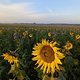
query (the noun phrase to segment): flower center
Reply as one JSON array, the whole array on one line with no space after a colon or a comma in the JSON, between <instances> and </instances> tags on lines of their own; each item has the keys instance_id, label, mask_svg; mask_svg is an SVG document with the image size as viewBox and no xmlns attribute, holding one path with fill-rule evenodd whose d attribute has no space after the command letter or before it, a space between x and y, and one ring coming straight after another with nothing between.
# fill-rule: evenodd
<instances>
[{"instance_id":1,"label":"flower center","mask_svg":"<svg viewBox=\"0 0 80 80\"><path fill-rule=\"evenodd\" d=\"M54 61L55 58L53 49L48 45L47 46L43 46L40 52L40 55L43 60L48 63L52 63L50 62Z\"/></svg>"}]
</instances>

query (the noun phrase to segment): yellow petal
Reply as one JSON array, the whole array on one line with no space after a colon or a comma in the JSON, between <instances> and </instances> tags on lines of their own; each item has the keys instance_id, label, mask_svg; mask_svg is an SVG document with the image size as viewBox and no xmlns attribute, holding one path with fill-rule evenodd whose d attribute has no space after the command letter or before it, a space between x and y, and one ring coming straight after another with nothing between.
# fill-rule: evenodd
<instances>
[{"instance_id":1,"label":"yellow petal","mask_svg":"<svg viewBox=\"0 0 80 80\"><path fill-rule=\"evenodd\" d=\"M51 65L52 64L48 63L47 73L50 73L50 69Z\"/></svg>"},{"instance_id":2,"label":"yellow petal","mask_svg":"<svg viewBox=\"0 0 80 80\"><path fill-rule=\"evenodd\" d=\"M46 62L45 61L44 66L43 73L46 73L47 66L48 66Z\"/></svg>"},{"instance_id":3,"label":"yellow petal","mask_svg":"<svg viewBox=\"0 0 80 80\"><path fill-rule=\"evenodd\" d=\"M53 45L54 46L58 43L56 42L54 42Z\"/></svg>"},{"instance_id":4,"label":"yellow petal","mask_svg":"<svg viewBox=\"0 0 80 80\"><path fill-rule=\"evenodd\" d=\"M37 51L33 51L32 54L33 55L35 56L39 54L40 52L40 50L35 50Z\"/></svg>"},{"instance_id":5,"label":"yellow petal","mask_svg":"<svg viewBox=\"0 0 80 80\"><path fill-rule=\"evenodd\" d=\"M60 50L60 48L54 47L53 48L54 52L58 52L56 51Z\"/></svg>"},{"instance_id":6,"label":"yellow petal","mask_svg":"<svg viewBox=\"0 0 80 80\"><path fill-rule=\"evenodd\" d=\"M40 69L42 69L40 70L44 69L44 64L43 64Z\"/></svg>"},{"instance_id":7,"label":"yellow petal","mask_svg":"<svg viewBox=\"0 0 80 80\"><path fill-rule=\"evenodd\" d=\"M40 60L41 58L39 55L37 56L32 58L33 61Z\"/></svg>"},{"instance_id":8,"label":"yellow petal","mask_svg":"<svg viewBox=\"0 0 80 80\"><path fill-rule=\"evenodd\" d=\"M36 64L35 65L39 64L40 60L37 60Z\"/></svg>"},{"instance_id":9,"label":"yellow petal","mask_svg":"<svg viewBox=\"0 0 80 80\"><path fill-rule=\"evenodd\" d=\"M57 63L55 61L56 67L59 71L60 69Z\"/></svg>"},{"instance_id":10,"label":"yellow petal","mask_svg":"<svg viewBox=\"0 0 80 80\"><path fill-rule=\"evenodd\" d=\"M34 46L33 50L34 49L35 50L39 50L42 46L42 44L38 44L38 46Z\"/></svg>"},{"instance_id":11,"label":"yellow petal","mask_svg":"<svg viewBox=\"0 0 80 80\"><path fill-rule=\"evenodd\" d=\"M63 64L62 63L59 58L58 58L56 54L55 55L55 62L59 64Z\"/></svg>"},{"instance_id":12,"label":"yellow petal","mask_svg":"<svg viewBox=\"0 0 80 80\"><path fill-rule=\"evenodd\" d=\"M42 39L42 44L44 45L48 44L47 43L46 39Z\"/></svg>"},{"instance_id":13,"label":"yellow petal","mask_svg":"<svg viewBox=\"0 0 80 80\"><path fill-rule=\"evenodd\" d=\"M44 62L41 60L38 65L37 68L39 68Z\"/></svg>"},{"instance_id":14,"label":"yellow petal","mask_svg":"<svg viewBox=\"0 0 80 80\"><path fill-rule=\"evenodd\" d=\"M65 57L63 53L59 52L57 52L57 55L59 59L63 59Z\"/></svg>"},{"instance_id":15,"label":"yellow petal","mask_svg":"<svg viewBox=\"0 0 80 80\"><path fill-rule=\"evenodd\" d=\"M53 74L55 71L55 63L53 62L51 64L51 68Z\"/></svg>"}]
</instances>

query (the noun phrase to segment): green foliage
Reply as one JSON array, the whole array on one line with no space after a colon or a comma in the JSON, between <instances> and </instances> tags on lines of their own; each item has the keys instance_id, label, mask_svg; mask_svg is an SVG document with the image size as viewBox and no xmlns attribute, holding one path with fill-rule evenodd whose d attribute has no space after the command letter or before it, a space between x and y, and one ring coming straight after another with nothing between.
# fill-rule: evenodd
<instances>
[{"instance_id":1,"label":"green foliage","mask_svg":"<svg viewBox=\"0 0 80 80\"><path fill-rule=\"evenodd\" d=\"M37 69L35 65L35 62L32 61L32 57L33 57L31 54L34 46L36 43L41 42L42 38L46 38L48 40L53 41L57 41L60 45L58 46L62 49L66 42L66 41L70 41L73 45L73 48L68 52L66 53L70 54L68 56L65 52L63 53L67 56L62 60L63 64L64 70L61 71L56 73L55 71L55 75L59 75L57 76L53 76L58 78L58 80L80 80L80 62L79 64L80 60L80 40L77 41L75 38L76 35L80 33L80 32L77 32L77 30L70 29L65 29L64 31L64 28L52 28L40 27L36 28L32 27L8 27L8 25L5 25L5 27L1 27L0 30L3 30L0 33L0 78L3 80L7 80L12 79L17 80L15 79L20 80L42 80L43 74L41 70ZM6 52L10 52L10 51L14 52L12 53L13 55L18 57L19 59L19 64L18 68L15 64L10 65L7 61L5 61L1 55L5 53ZM76 34L73 37L69 34L72 30ZM51 32L51 36L49 38L48 33L49 32ZM47 76L43 77L47 79L43 79L44 80L48 80ZM26 36L23 35L23 32L26 32ZM29 37L29 34L32 34L32 37Z\"/></svg>"}]
</instances>

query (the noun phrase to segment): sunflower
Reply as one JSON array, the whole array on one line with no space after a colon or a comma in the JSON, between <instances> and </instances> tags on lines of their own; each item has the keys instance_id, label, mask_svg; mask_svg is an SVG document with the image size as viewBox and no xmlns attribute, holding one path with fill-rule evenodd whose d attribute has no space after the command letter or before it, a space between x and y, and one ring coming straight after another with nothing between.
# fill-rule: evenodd
<instances>
[{"instance_id":1,"label":"sunflower","mask_svg":"<svg viewBox=\"0 0 80 80\"><path fill-rule=\"evenodd\" d=\"M19 61L17 57L10 55L12 54L6 53L2 55L4 58L4 60L7 60L10 64L15 63L16 65Z\"/></svg>"},{"instance_id":2,"label":"sunflower","mask_svg":"<svg viewBox=\"0 0 80 80\"><path fill-rule=\"evenodd\" d=\"M70 36L74 36L74 33L72 32L70 32Z\"/></svg>"},{"instance_id":3,"label":"sunflower","mask_svg":"<svg viewBox=\"0 0 80 80\"><path fill-rule=\"evenodd\" d=\"M51 35L51 33L49 31L48 34L49 38Z\"/></svg>"},{"instance_id":4,"label":"sunflower","mask_svg":"<svg viewBox=\"0 0 80 80\"><path fill-rule=\"evenodd\" d=\"M32 52L32 55L35 56L31 59L34 61L38 61L35 63L39 66L36 67L41 67L39 68L43 70L43 73L51 73L49 72L54 73L55 71L55 69L60 70L59 66L58 65L58 64L62 64L63 63L59 60L64 58L64 54L62 54L59 50L61 49L56 47L57 42L50 42L45 40L47 39L42 39L42 43L37 43L37 45L35 45L33 49L35 50Z\"/></svg>"},{"instance_id":5,"label":"sunflower","mask_svg":"<svg viewBox=\"0 0 80 80\"><path fill-rule=\"evenodd\" d=\"M28 33L25 31L24 33L23 31L23 35L25 38Z\"/></svg>"},{"instance_id":6,"label":"sunflower","mask_svg":"<svg viewBox=\"0 0 80 80\"><path fill-rule=\"evenodd\" d=\"M72 42L71 44L69 41L67 41L65 46L63 47L67 50L69 50L73 48Z\"/></svg>"},{"instance_id":7,"label":"sunflower","mask_svg":"<svg viewBox=\"0 0 80 80\"><path fill-rule=\"evenodd\" d=\"M76 35L76 40L79 40L80 39L80 35Z\"/></svg>"},{"instance_id":8,"label":"sunflower","mask_svg":"<svg viewBox=\"0 0 80 80\"><path fill-rule=\"evenodd\" d=\"M31 34L29 34L30 39L33 35Z\"/></svg>"}]
</instances>

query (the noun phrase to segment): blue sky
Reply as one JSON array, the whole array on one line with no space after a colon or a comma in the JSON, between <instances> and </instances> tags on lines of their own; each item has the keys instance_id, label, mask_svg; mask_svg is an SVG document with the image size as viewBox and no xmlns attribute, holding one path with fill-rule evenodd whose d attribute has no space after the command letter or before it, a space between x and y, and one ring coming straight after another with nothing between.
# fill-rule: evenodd
<instances>
[{"instance_id":1,"label":"blue sky","mask_svg":"<svg viewBox=\"0 0 80 80\"><path fill-rule=\"evenodd\" d=\"M80 0L0 0L0 23L16 23L14 22L19 23L35 23L33 22L38 23L67 23L76 24L80 24Z\"/></svg>"}]
</instances>

